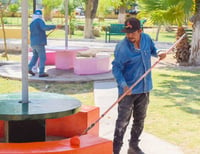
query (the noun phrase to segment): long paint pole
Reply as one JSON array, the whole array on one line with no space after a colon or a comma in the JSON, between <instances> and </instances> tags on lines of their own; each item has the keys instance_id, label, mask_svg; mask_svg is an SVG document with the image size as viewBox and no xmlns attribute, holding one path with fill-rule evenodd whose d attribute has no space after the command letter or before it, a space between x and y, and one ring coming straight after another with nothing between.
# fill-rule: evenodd
<instances>
[{"instance_id":1,"label":"long paint pole","mask_svg":"<svg viewBox=\"0 0 200 154\"><path fill-rule=\"evenodd\" d=\"M133 84L132 85L127 91L123 93L124 94L120 96L106 111L93 123L87 128L83 131L82 135L86 133L98 123L112 108L117 104L132 90L143 78L147 76L147 74L151 72L151 70L161 61L160 57L144 74ZM166 55L167 54L174 49L179 42L184 38L186 34L183 34L170 48L166 51Z\"/></svg>"}]
</instances>

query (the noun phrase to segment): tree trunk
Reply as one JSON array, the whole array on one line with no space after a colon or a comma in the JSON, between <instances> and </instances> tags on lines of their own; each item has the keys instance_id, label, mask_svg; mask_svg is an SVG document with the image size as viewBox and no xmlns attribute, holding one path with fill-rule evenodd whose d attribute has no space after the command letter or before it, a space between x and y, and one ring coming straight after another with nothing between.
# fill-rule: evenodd
<instances>
[{"instance_id":1,"label":"tree trunk","mask_svg":"<svg viewBox=\"0 0 200 154\"><path fill-rule=\"evenodd\" d=\"M87 0L86 5L85 3L86 8L85 13L85 19L84 34L84 38L94 39L93 28L93 19L95 18L98 5L98 0Z\"/></svg>"},{"instance_id":2,"label":"tree trunk","mask_svg":"<svg viewBox=\"0 0 200 154\"><path fill-rule=\"evenodd\" d=\"M161 25L159 25L157 29L155 41L158 41L160 29L161 29Z\"/></svg>"},{"instance_id":3,"label":"tree trunk","mask_svg":"<svg viewBox=\"0 0 200 154\"><path fill-rule=\"evenodd\" d=\"M4 52L2 55L2 57L6 57L7 61L8 59L8 57L7 52L8 54L7 48L6 35L4 25L3 15L3 11L1 9L0 11L0 15L2 26L3 35L4 43L4 47L5 51Z\"/></svg>"},{"instance_id":4,"label":"tree trunk","mask_svg":"<svg viewBox=\"0 0 200 154\"><path fill-rule=\"evenodd\" d=\"M198 65L199 67L200 63L200 0L195 0L195 14L191 19L192 24L193 22L193 30L192 37L191 48L191 52L189 60L189 63L192 65Z\"/></svg>"},{"instance_id":5,"label":"tree trunk","mask_svg":"<svg viewBox=\"0 0 200 154\"><path fill-rule=\"evenodd\" d=\"M118 23L120 24L124 24L124 23L126 19L126 8L124 6L120 6L119 10L118 19Z\"/></svg>"},{"instance_id":6,"label":"tree trunk","mask_svg":"<svg viewBox=\"0 0 200 154\"><path fill-rule=\"evenodd\" d=\"M198 65L199 67L200 63L200 14L195 15L192 19L193 25L192 40L191 47L192 45L191 49L191 52L189 62L192 65L196 65L196 66Z\"/></svg>"},{"instance_id":7,"label":"tree trunk","mask_svg":"<svg viewBox=\"0 0 200 154\"><path fill-rule=\"evenodd\" d=\"M4 52L2 55L2 57L6 57L7 61L8 59L8 53L7 48L6 35L4 26L4 22L3 18L4 16L4 12L8 6L11 2L11 0L9 0L5 6L4 7L2 3L0 3L0 16L2 27L3 32L4 44L5 51Z\"/></svg>"},{"instance_id":8,"label":"tree trunk","mask_svg":"<svg viewBox=\"0 0 200 154\"><path fill-rule=\"evenodd\" d=\"M175 48L175 56L177 63L181 66L187 66L189 65L188 61L189 63L190 49L189 51L190 47L189 41L187 37L184 37L180 42ZM178 27L176 35L176 40L178 40L185 32L184 28L182 27Z\"/></svg>"},{"instance_id":9,"label":"tree trunk","mask_svg":"<svg viewBox=\"0 0 200 154\"><path fill-rule=\"evenodd\" d=\"M94 39L93 28L92 23L93 25L93 20L90 18L85 18L84 34L84 38Z\"/></svg>"}]
</instances>

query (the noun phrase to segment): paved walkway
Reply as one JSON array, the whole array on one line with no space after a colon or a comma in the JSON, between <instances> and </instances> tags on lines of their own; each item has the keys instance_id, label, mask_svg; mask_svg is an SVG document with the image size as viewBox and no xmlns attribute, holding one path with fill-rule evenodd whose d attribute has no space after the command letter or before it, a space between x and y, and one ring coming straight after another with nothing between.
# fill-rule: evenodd
<instances>
[{"instance_id":1,"label":"paved walkway","mask_svg":"<svg viewBox=\"0 0 200 154\"><path fill-rule=\"evenodd\" d=\"M38 75L34 76L35 77L30 76L28 81L39 81L60 82L66 82L64 83L71 82L82 82L93 81L108 80L113 79L113 76L111 72L101 74L91 75L77 75L73 73L73 70L61 70L55 69L55 66L46 66L46 70L50 77L46 78L39 78ZM102 41L98 42L94 40L90 40L84 39L85 40L73 41L68 41L68 46L76 46L87 47L93 50L104 51L109 53L112 54L115 47L116 43L106 43ZM21 64L17 63L1 62L0 60L0 76L5 77L7 77L13 79L21 79L22 72L21 71ZM19 50L21 47L21 40L15 39L9 39L11 40L7 40L7 43L8 49L13 50ZM49 41L48 39L48 45L51 46L63 46L65 45L65 41L60 39L54 40L50 39ZM155 42L157 48L166 49L170 47L172 43L169 43ZM3 41L4 40L0 39L0 49L3 49ZM5 63L10 65L4 65Z\"/></svg>"},{"instance_id":2,"label":"paved walkway","mask_svg":"<svg viewBox=\"0 0 200 154\"><path fill-rule=\"evenodd\" d=\"M95 104L100 107L100 111L102 115L116 100L117 98L117 90L116 83L113 81L98 81L94 83L94 88ZM146 154L183 154L183 153L180 148L175 145L169 143L148 133L144 132L141 136L141 141L140 146L145 153ZM100 136L111 140L113 139L113 134L115 125L115 121L117 116L117 105L100 120ZM127 153L128 145L128 141L131 127L131 124L129 124L124 140L124 144L122 149L121 154L125 154Z\"/></svg>"}]
</instances>

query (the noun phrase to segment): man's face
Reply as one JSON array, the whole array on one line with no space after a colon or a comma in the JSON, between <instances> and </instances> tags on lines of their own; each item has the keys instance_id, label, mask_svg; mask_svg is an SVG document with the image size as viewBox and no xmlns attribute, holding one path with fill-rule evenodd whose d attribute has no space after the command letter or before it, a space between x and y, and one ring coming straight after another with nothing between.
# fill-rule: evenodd
<instances>
[{"instance_id":1,"label":"man's face","mask_svg":"<svg viewBox=\"0 0 200 154\"><path fill-rule=\"evenodd\" d=\"M140 35L142 31L141 29L139 30L138 30L132 33L126 33L126 35L127 39L133 43L135 43L139 41L140 41Z\"/></svg>"}]
</instances>

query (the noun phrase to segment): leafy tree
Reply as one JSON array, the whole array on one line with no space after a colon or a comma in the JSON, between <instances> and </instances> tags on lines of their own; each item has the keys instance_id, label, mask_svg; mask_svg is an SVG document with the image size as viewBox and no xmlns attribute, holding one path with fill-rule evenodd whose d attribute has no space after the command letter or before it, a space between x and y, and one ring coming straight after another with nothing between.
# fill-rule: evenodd
<instances>
[{"instance_id":1,"label":"leafy tree","mask_svg":"<svg viewBox=\"0 0 200 154\"><path fill-rule=\"evenodd\" d=\"M12 13L11 16L14 17L16 12L19 10L20 5L20 1L15 1L17 2L11 3L8 7L8 11Z\"/></svg>"},{"instance_id":2,"label":"leafy tree","mask_svg":"<svg viewBox=\"0 0 200 154\"><path fill-rule=\"evenodd\" d=\"M110 0L112 5L113 7L114 5L114 8L119 10L118 19L118 23L123 24L125 21L127 13L126 14L127 9L130 9L131 5L135 3L136 0Z\"/></svg>"},{"instance_id":3,"label":"leafy tree","mask_svg":"<svg viewBox=\"0 0 200 154\"><path fill-rule=\"evenodd\" d=\"M51 13L54 8L57 8L64 3L61 3L64 1L62 0L42 0L42 4L44 8L44 12L43 10L44 15L44 19L47 21L51 21L52 17L52 14Z\"/></svg>"},{"instance_id":4,"label":"leafy tree","mask_svg":"<svg viewBox=\"0 0 200 154\"><path fill-rule=\"evenodd\" d=\"M69 31L70 37L74 34L75 26L76 19L75 16L75 8L79 6L79 1L77 0L69 0L68 5L68 11L69 25ZM67 1L63 0L64 5L62 5L60 10L62 14L65 14L65 2Z\"/></svg>"},{"instance_id":5,"label":"leafy tree","mask_svg":"<svg viewBox=\"0 0 200 154\"><path fill-rule=\"evenodd\" d=\"M112 3L111 5L111 1L105 0L100 0L99 3L98 7L97 14L99 18L104 18L105 16L106 15L110 13L109 10L109 9L113 8Z\"/></svg>"}]
</instances>

